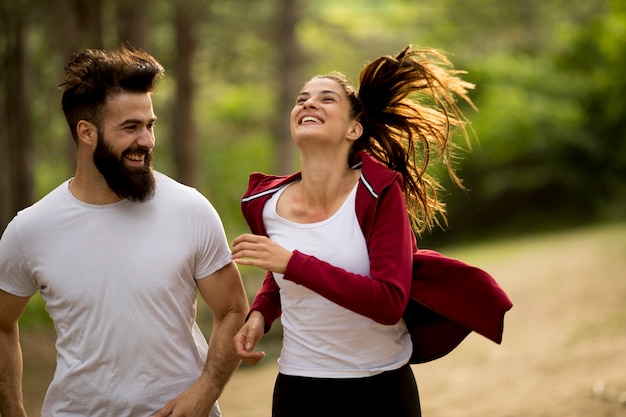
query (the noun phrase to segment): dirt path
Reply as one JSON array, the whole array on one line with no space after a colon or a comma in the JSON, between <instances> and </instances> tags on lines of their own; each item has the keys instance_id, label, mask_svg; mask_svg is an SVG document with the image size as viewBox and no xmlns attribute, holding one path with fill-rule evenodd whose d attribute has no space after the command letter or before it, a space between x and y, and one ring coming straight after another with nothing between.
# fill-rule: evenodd
<instances>
[{"instance_id":1,"label":"dirt path","mask_svg":"<svg viewBox=\"0 0 626 417\"><path fill-rule=\"evenodd\" d=\"M506 315L503 345L499 346L473 333L452 353L440 360L413 367L418 382L424 417L611 417L626 416L626 403L619 403L619 394L626 391L626 224L621 226L574 231L557 235L476 247L468 251L443 251L448 255L457 257L487 270L497 279L513 300L515 307ZM276 370L273 362L263 366L238 371L227 388L220 402L225 417L266 417L270 415L272 386ZM36 415L43 390L49 380L52 350L45 347L46 335L23 334L25 349L25 391L31 417ZM37 347L26 349L31 344Z\"/></svg>"}]
</instances>

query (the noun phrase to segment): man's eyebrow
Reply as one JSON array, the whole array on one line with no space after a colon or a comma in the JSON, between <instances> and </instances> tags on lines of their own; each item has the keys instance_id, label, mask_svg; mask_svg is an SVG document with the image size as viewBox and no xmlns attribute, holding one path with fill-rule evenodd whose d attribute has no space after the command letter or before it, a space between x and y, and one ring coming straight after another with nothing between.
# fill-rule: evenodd
<instances>
[{"instance_id":1,"label":"man's eyebrow","mask_svg":"<svg viewBox=\"0 0 626 417\"><path fill-rule=\"evenodd\" d=\"M119 125L120 126L131 124L142 124L145 122L142 120L138 119L134 119L130 118L132 119L126 119L122 121ZM154 123L157 119L157 117L155 117L148 120L148 124L150 123Z\"/></svg>"}]
</instances>

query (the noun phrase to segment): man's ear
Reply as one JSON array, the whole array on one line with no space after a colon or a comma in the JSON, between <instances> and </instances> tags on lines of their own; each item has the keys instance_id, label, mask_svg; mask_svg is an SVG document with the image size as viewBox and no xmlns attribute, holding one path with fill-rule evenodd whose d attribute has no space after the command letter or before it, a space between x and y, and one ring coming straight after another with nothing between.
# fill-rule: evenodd
<instances>
[{"instance_id":1,"label":"man's ear","mask_svg":"<svg viewBox=\"0 0 626 417\"><path fill-rule=\"evenodd\" d=\"M360 122L356 121L354 121L352 125L348 131L347 138L354 141L361 137L361 136L363 132L363 128Z\"/></svg>"},{"instance_id":2,"label":"man's ear","mask_svg":"<svg viewBox=\"0 0 626 417\"><path fill-rule=\"evenodd\" d=\"M89 146L93 146L97 143L98 133L96 126L92 123L84 120L80 120L77 124L76 128L78 141L79 143L81 142Z\"/></svg>"}]
</instances>

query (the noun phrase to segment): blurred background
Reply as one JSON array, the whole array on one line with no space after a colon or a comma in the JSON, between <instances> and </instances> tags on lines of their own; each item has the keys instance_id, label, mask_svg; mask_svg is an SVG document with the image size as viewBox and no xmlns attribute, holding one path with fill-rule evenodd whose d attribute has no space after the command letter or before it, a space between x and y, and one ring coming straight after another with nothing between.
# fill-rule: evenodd
<instances>
[{"instance_id":1,"label":"blurred background","mask_svg":"<svg viewBox=\"0 0 626 417\"><path fill-rule=\"evenodd\" d=\"M60 106L63 67L74 52L84 48L116 48L125 43L148 51L162 63L167 71L153 99L158 118L155 168L199 190L214 204L223 219L229 239L248 231L238 205L251 171L288 174L297 168L297 154L290 141L288 117L296 95L304 81L317 74L335 70L343 71L356 85L361 66L382 54L396 54L409 44L446 51L457 69L468 71L464 78L477 86L470 96L479 110L463 107L475 133L471 148L458 163L468 193L449 185L444 198L449 210L448 226L420 236L420 247L468 247L500 239L517 239L576 228L622 224L616 233L622 235L626 213L626 3L621 0L384 0L227 0L0 0L0 231L23 208L33 203L73 174L75 149ZM48 364L41 376L34 365L25 374L38 384L31 398L41 396L54 367L53 334L40 298L34 296L21 322L23 338L46 333L46 354L31 353L31 357L45 357ZM242 269L249 297L253 298L263 276L257 270ZM611 260L622 262L606 273L623 278L623 239ZM525 315L537 305L522 308L524 298L515 292L513 313ZM510 264L501 275L510 289L522 284L513 283ZM621 312L615 326L623 333L624 303L618 300L615 307ZM279 349L280 331L263 339ZM210 317L200 313L201 326L209 331ZM518 267L522 268L537 259L534 254ZM528 300L537 300L530 290Z\"/></svg>"},{"instance_id":2,"label":"blurred background","mask_svg":"<svg viewBox=\"0 0 626 417\"><path fill-rule=\"evenodd\" d=\"M463 108L476 134L471 149L458 164L469 193L450 186L445 197L449 212L449 227L421 236L422 247L461 243L497 236L540 231L626 217L626 87L626 3L608 0L529 0L524 2L489 0L315 0L226 0L134 0L0 0L0 230L4 228L18 210L33 203L73 173L74 146L61 110L59 85L67 59L80 48L116 48L125 42L149 52L164 64L167 73L154 98L158 118L155 168L197 188L211 200L221 214L230 238L247 230L238 207L251 170L286 174L297 168L297 156L289 137L288 116L297 92L305 80L318 73L340 69L356 84L361 66L382 54L395 54L409 44L418 47L433 47L446 51L457 68L468 71L465 78L478 86L470 95L479 111Z\"/></svg>"}]
</instances>

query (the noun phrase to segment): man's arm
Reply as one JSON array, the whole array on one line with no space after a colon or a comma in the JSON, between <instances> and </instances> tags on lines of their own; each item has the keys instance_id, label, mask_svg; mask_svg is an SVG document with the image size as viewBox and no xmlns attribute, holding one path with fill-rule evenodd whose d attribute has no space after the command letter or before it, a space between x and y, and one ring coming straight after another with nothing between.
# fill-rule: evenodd
<instances>
[{"instance_id":1,"label":"man's arm","mask_svg":"<svg viewBox=\"0 0 626 417\"><path fill-rule=\"evenodd\" d=\"M26 415L23 403L22 386L22 375L23 371L22 354L19 339L18 319L25 310L29 297L19 297L0 290L0 416L5 417L25 417Z\"/></svg>"},{"instance_id":2,"label":"man's arm","mask_svg":"<svg viewBox=\"0 0 626 417\"><path fill-rule=\"evenodd\" d=\"M222 392L226 384L239 364L239 358L236 352L233 339L244 323L245 316L248 312L249 306L242 280L237 266L232 262L206 278L197 280L197 286L201 295L211 310L213 317L213 327L209 341L209 348L205 368L202 374L191 388L167 403L165 407L153 415L157 417L171 416L208 417L211 408Z\"/></svg>"}]
</instances>

